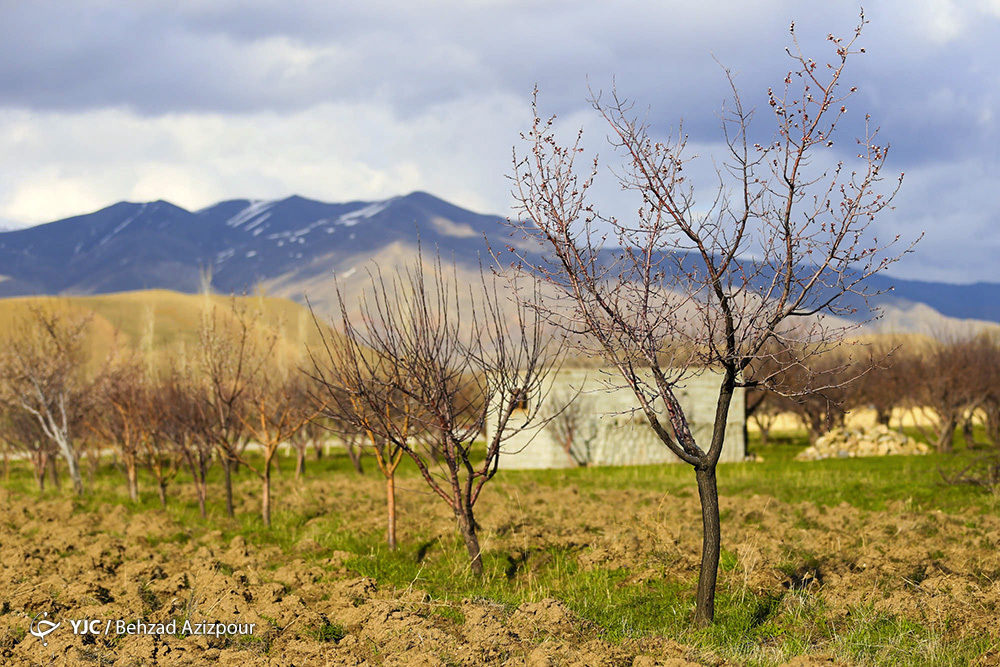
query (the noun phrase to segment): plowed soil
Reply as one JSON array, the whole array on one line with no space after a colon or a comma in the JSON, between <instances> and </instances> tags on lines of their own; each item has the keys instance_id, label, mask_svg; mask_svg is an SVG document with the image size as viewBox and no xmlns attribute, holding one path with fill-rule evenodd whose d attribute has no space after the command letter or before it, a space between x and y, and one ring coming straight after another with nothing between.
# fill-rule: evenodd
<instances>
[{"instance_id":1,"label":"plowed soil","mask_svg":"<svg viewBox=\"0 0 1000 667\"><path fill-rule=\"evenodd\" d=\"M324 548L323 521L306 522L293 548L250 544L243 537L225 538L221 531L182 525L167 512L103 505L96 511L82 511L70 500L39 500L0 489L0 664L7 665L483 665L669 666L735 664L659 636L612 641L558 600L544 597L513 608L481 599L437 601L415 584L398 589L359 575L349 564L358 554ZM820 507L807 503L791 505L759 496L722 499L726 553L719 586L756 593L795 591L820 593L832 622L865 604L962 637L997 635L1000 624L1000 517L918 513L901 504L882 512L864 512L847 505ZM550 548L569 549L583 569L625 570L633 583L656 578L692 582L700 559L700 512L696 499L628 490L581 493L574 488L543 488L496 481L480 500L483 550L538 555ZM320 518L335 512L341 524L368 534L382 527L382 485L371 475L283 488L277 503ZM68 619L140 619L152 623L187 620L255 624L253 635L232 637L76 635L68 627ZM424 493L400 492L401 537L418 518L424 532L447 539L455 529L442 502ZM34 615L44 611L61 626L42 640L26 633ZM800 667L838 664L819 655L787 662ZM247 486L242 512L256 512L254 486ZM425 567L435 568L435 551L430 549Z\"/></svg>"}]
</instances>

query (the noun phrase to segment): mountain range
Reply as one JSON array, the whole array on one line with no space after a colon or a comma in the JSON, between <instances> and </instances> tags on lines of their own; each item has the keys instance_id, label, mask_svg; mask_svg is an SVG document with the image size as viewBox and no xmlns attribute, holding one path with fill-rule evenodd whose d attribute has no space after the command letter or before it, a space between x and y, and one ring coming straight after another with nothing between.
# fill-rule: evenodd
<instances>
[{"instance_id":1,"label":"mountain range","mask_svg":"<svg viewBox=\"0 0 1000 667\"><path fill-rule=\"evenodd\" d=\"M342 290L352 295L351 280L363 282L368 261L374 259L384 268L414 255L418 236L427 254L437 247L444 258L454 257L461 270L474 270L486 252L484 236L507 241L507 229L499 224L502 216L481 214L466 210L424 192L373 202L326 203L295 196L273 201L239 199L221 202L194 212L164 201L141 203L121 202L98 211L20 230L0 232L0 296L43 294L95 294L159 288L191 293L198 291L209 277L214 291L239 293L262 285L268 293L304 302L306 295L318 309L329 312L335 304L333 272L340 277ZM963 285L896 279L880 274L869 279L870 290L885 292L874 300L883 309L885 326L905 330L941 327L956 319L1000 323L1000 285L988 283Z\"/></svg>"}]
</instances>

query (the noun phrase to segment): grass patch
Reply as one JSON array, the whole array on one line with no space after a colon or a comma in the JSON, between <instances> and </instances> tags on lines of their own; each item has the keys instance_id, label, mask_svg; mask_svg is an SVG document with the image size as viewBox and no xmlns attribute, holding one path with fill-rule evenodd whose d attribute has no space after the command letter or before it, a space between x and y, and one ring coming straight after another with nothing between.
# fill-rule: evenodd
<instances>
[{"instance_id":1,"label":"grass patch","mask_svg":"<svg viewBox=\"0 0 1000 667\"><path fill-rule=\"evenodd\" d=\"M346 630L339 624L327 621L320 625L310 627L305 630L305 635L310 637L321 643L339 643L347 634Z\"/></svg>"}]
</instances>

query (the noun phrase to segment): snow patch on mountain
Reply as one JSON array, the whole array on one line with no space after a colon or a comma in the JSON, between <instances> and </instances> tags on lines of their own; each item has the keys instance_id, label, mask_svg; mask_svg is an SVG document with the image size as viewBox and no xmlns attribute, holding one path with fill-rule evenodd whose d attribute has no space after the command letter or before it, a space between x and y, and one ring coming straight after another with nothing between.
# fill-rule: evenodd
<instances>
[{"instance_id":1,"label":"snow patch on mountain","mask_svg":"<svg viewBox=\"0 0 1000 667\"><path fill-rule=\"evenodd\" d=\"M244 224L265 213L272 207L274 202L259 200L251 200L248 206L232 217L225 221L226 226L237 228ZM248 230L260 224L261 220L247 227Z\"/></svg>"},{"instance_id":2,"label":"snow patch on mountain","mask_svg":"<svg viewBox=\"0 0 1000 667\"><path fill-rule=\"evenodd\" d=\"M345 226L352 226L357 224L360 220L370 218L385 210L396 198L373 203L357 210L340 216L338 222Z\"/></svg>"},{"instance_id":3,"label":"snow patch on mountain","mask_svg":"<svg viewBox=\"0 0 1000 667\"><path fill-rule=\"evenodd\" d=\"M146 210L149 204L143 203L136 213L123 221L118 225L108 234L103 237L98 243L98 245L103 246L135 220L141 216Z\"/></svg>"}]
</instances>

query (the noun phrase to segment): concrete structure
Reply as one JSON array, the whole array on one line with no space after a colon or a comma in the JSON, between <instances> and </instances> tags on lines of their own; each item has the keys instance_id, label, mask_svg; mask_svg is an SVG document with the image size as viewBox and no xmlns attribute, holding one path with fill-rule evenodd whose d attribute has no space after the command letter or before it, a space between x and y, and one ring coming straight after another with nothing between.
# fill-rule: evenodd
<instances>
[{"instance_id":1,"label":"concrete structure","mask_svg":"<svg viewBox=\"0 0 1000 667\"><path fill-rule=\"evenodd\" d=\"M590 465L633 465L675 462L679 460L660 440L649 425L643 413L636 411L637 401L629 388L608 388L608 382L621 383L617 374L596 369L564 369L547 377L541 414L552 414L574 399L582 403L576 411L574 445L578 457L583 456ZM546 425L528 428L504 442L500 459L500 468L517 469L571 467L577 465L558 440L558 429L554 420ZM721 375L707 371L683 381L677 394L691 425L696 442L704 449L709 448ZM730 409L721 461L742 461L745 456L745 391L741 388L736 390Z\"/></svg>"}]
</instances>

